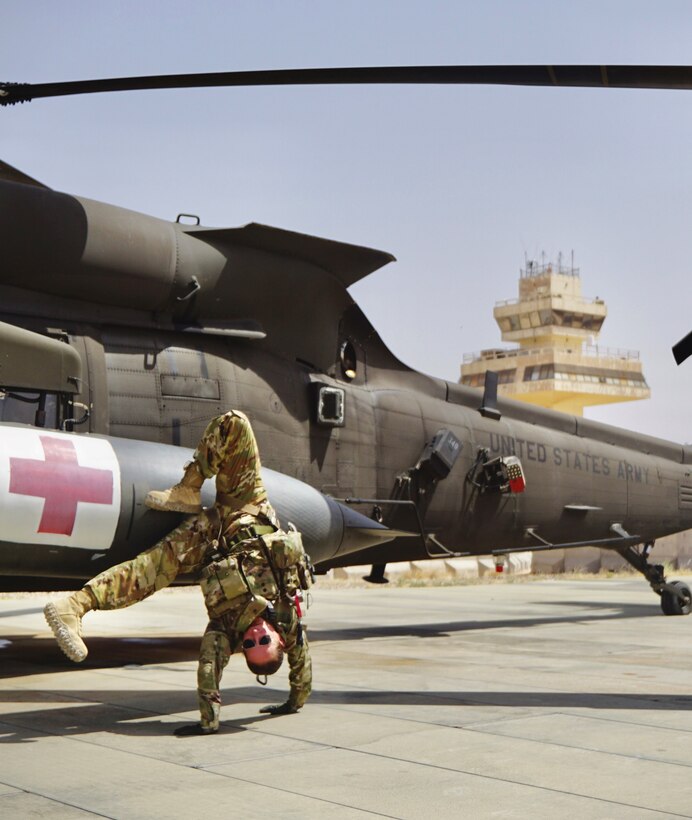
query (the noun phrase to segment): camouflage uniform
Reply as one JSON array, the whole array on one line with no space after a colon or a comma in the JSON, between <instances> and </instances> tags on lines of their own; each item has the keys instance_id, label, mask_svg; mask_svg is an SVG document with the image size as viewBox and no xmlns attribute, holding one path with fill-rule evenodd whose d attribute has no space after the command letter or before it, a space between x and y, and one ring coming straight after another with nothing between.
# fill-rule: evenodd
<instances>
[{"instance_id":1,"label":"camouflage uniform","mask_svg":"<svg viewBox=\"0 0 692 820\"><path fill-rule=\"evenodd\" d=\"M110 568L89 581L87 585L100 609L119 609L138 602L172 583L180 573L199 573L207 562L211 542L222 533L228 541L254 535L257 529L267 531L278 528L278 522L261 479L259 451L249 420L243 413L232 410L209 423L195 451L194 460L205 478L216 476L217 498L212 510L189 516L177 527L152 547L130 560ZM202 642L198 675L199 698L203 725L218 725L219 682L230 655L239 648L243 633L255 617L263 612L269 602L262 597L263 584L270 570L262 553L256 550L249 555L248 579L252 578L256 597L249 593L231 602L222 603L205 596L205 602L211 619ZM276 606L277 621L275 625L284 638L290 667L290 704L297 708L303 705L311 690L311 666L307 641L301 638L301 627L292 604L280 600Z\"/></svg>"}]
</instances>

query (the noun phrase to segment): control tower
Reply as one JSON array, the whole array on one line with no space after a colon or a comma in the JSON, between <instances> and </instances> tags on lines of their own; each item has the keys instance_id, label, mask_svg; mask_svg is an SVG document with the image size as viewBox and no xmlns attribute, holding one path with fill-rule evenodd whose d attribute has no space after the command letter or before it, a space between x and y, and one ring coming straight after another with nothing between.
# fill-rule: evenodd
<instances>
[{"instance_id":1,"label":"control tower","mask_svg":"<svg viewBox=\"0 0 692 820\"><path fill-rule=\"evenodd\" d=\"M500 328L503 340L518 343L519 347L508 349L493 348L463 356L460 383L483 388L486 369L498 373L498 392L507 396L576 415L582 415L585 406L649 398L650 391L643 374L638 352L598 347L595 343L608 311L602 299L586 299L581 292L581 281L578 268L563 266L560 254L557 264L528 261L520 272L519 298L495 303L494 317Z\"/></svg>"}]
</instances>

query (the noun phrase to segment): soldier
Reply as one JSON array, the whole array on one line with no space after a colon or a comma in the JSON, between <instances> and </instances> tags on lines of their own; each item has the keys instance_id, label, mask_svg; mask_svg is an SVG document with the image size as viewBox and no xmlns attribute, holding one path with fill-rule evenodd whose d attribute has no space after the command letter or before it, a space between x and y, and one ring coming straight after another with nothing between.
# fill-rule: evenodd
<instances>
[{"instance_id":1,"label":"soldier","mask_svg":"<svg viewBox=\"0 0 692 820\"><path fill-rule=\"evenodd\" d=\"M285 649L289 661L290 696L281 706L264 707L261 711L273 714L293 713L303 706L311 690L311 661L293 594L297 589L298 574L304 578L307 564L298 533L282 533L261 480L259 452L248 417L235 410L211 420L180 483L167 490L149 492L145 503L154 509L191 513L181 524L151 548L131 559L102 572L70 597L47 604L43 612L62 650L72 661L81 662L88 654L82 638L81 618L92 609L120 609L141 600L172 583L180 573L200 573L210 621L202 641L198 674L198 691L201 719L199 726L185 727L178 734L209 734L218 731L220 706L219 683L231 653L242 648L249 668L258 675L272 674L279 668ZM205 479L216 476L216 503L207 510L202 510L200 490ZM284 566L276 566L275 555Z\"/></svg>"}]
</instances>

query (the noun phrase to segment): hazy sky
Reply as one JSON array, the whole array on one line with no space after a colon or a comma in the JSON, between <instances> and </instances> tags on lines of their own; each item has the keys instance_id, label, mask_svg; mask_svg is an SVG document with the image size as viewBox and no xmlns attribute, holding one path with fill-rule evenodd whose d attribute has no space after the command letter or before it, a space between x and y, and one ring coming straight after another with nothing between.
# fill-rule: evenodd
<instances>
[{"instance_id":1,"label":"hazy sky","mask_svg":"<svg viewBox=\"0 0 692 820\"><path fill-rule=\"evenodd\" d=\"M391 251L399 260L355 286L351 292L395 354L408 364L436 376L456 381L463 353L501 344L492 312L495 301L515 297L523 258L575 253L585 296L605 298L609 311L599 343L608 347L640 350L652 400L586 410L589 417L678 441L692 441L692 360L676 368L669 348L692 328L692 92L474 87L371 87L224 89L124 93L37 101L0 110L0 157L52 187L172 219L180 212L197 213L208 226L233 226L255 221ZM479 0L450 2L390 0L208 2L127 0L116 3L3 0L0 33L0 79L31 82L184 72L354 65L512 63L691 63L692 2L620 0Z\"/></svg>"}]
</instances>

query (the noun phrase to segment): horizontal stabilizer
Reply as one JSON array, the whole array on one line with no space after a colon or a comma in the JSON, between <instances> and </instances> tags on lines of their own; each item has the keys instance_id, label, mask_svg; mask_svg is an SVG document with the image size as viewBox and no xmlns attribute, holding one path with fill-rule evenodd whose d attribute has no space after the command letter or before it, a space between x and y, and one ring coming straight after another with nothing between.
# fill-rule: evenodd
<instances>
[{"instance_id":1,"label":"horizontal stabilizer","mask_svg":"<svg viewBox=\"0 0 692 820\"><path fill-rule=\"evenodd\" d=\"M216 242L248 247L300 259L332 273L346 288L390 262L395 261L395 257L387 252L277 228L257 223L250 223L238 228L197 228L196 226L186 227L185 232L194 237Z\"/></svg>"}]
</instances>

